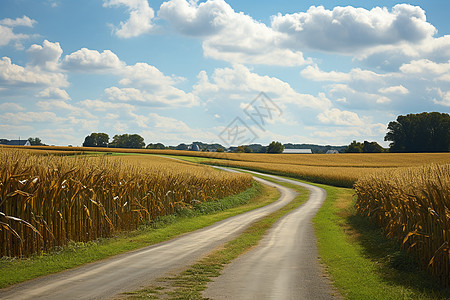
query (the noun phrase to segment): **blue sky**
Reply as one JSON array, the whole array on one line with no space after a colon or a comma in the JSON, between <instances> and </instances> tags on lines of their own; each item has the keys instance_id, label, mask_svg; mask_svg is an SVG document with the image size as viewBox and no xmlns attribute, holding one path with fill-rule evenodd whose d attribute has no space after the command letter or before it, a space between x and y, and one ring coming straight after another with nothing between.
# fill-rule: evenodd
<instances>
[{"instance_id":1,"label":"blue sky","mask_svg":"<svg viewBox=\"0 0 450 300\"><path fill-rule=\"evenodd\" d=\"M198 141L236 145L250 140L255 143L267 144L271 141L344 145L354 140L376 141L385 146L384 138L387 124L399 115L427 111L450 112L450 23L446 15L450 10L450 2L445 0L399 2L389 1L340 1L337 7L335 1L234 1L212 0L207 1L87 0L70 1L56 0L1 0L0 5L0 138L12 139L38 137L49 145L81 145L85 136L93 132L107 132L111 137L116 134L135 133L142 135L147 143L161 142L168 145Z\"/></svg>"}]
</instances>

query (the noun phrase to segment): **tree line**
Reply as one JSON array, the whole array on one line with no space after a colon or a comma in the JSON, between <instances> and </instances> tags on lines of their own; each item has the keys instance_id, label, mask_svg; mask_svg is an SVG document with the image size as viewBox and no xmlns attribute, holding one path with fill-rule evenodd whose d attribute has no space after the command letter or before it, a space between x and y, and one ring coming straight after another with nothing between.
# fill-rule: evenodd
<instances>
[{"instance_id":1,"label":"tree line","mask_svg":"<svg viewBox=\"0 0 450 300\"><path fill-rule=\"evenodd\" d=\"M228 150L232 152L243 153L282 153L284 149L306 149L304 148L315 149L314 153L323 152L332 148L338 149L340 152L355 153L409 152L448 152L450 149L450 115L446 113L433 112L429 113L426 112L418 114L409 114L405 116L401 115L397 117L396 121L389 122L388 131L383 140L390 141L389 149L385 149L376 142L365 141L363 142L353 141L350 145L341 147L324 146L301 144L284 144L274 141L267 146L263 146L259 144L243 145L235 147L230 147ZM137 134L129 134L115 135L110 143L109 136L105 133L92 133L84 139L83 147L143 148L145 147L144 138ZM177 146L166 146L161 143L149 143L146 148L151 149L165 149L188 150L193 146L182 143ZM202 151L213 151L222 152L228 149L220 144L207 144L200 142L195 142L191 145L196 145ZM42 143L38 137L30 140L32 145Z\"/></svg>"}]
</instances>

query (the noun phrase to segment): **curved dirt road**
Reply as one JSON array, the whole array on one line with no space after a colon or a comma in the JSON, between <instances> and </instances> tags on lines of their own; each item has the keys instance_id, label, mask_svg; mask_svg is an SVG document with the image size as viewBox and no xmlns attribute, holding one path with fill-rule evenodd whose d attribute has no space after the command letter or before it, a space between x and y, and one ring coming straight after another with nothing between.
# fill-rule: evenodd
<instances>
[{"instance_id":1,"label":"curved dirt road","mask_svg":"<svg viewBox=\"0 0 450 300\"><path fill-rule=\"evenodd\" d=\"M323 189L291 180L255 172L250 172L305 187L311 191L309 199L306 203L277 222L256 248L239 257L224 269L221 275L208 285L208 289L204 292L204 296L213 299L333 299L331 286L328 280L321 275L313 228L311 220L326 197L326 193Z\"/></svg>"},{"instance_id":2,"label":"curved dirt road","mask_svg":"<svg viewBox=\"0 0 450 300\"><path fill-rule=\"evenodd\" d=\"M219 222L213 225L182 236L172 240L90 264L78 268L32 280L0 290L0 299L108 299L127 291L134 291L149 285L156 279L184 269L217 247L234 238L250 224L287 204L294 198L296 193L290 189L256 178L260 182L276 187L280 190L281 196L277 201L269 205Z\"/></svg>"}]
</instances>

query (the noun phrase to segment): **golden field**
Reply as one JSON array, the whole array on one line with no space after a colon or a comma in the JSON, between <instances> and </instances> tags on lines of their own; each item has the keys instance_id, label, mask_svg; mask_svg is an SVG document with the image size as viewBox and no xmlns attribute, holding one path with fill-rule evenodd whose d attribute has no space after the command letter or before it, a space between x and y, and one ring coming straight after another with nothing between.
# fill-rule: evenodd
<instances>
[{"instance_id":1,"label":"golden field","mask_svg":"<svg viewBox=\"0 0 450 300\"><path fill-rule=\"evenodd\" d=\"M109 236L117 231L135 229L138 225L152 220L159 216L174 213L178 207L187 207L194 203L212 200L241 192L252 185L251 176L218 171L208 167L155 156L108 156L96 157L36 155L26 150L0 149L0 256L27 256L33 253L46 251L53 247L64 245L71 241L87 241Z\"/></svg>"},{"instance_id":2,"label":"golden field","mask_svg":"<svg viewBox=\"0 0 450 300\"><path fill-rule=\"evenodd\" d=\"M433 164L422 167L400 168L393 171L385 171L377 174L364 177L358 180L354 187L357 195L356 209L361 214L369 217L381 226L387 236L398 239L402 246L416 255L423 267L429 270L442 284L449 286L450 276L450 164L440 165Z\"/></svg>"}]
</instances>

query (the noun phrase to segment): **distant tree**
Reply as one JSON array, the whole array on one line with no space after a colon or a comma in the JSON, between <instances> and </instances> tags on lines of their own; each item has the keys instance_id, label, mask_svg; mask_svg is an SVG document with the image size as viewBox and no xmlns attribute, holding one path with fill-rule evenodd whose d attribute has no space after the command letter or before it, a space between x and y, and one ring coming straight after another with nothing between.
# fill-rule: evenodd
<instances>
[{"instance_id":1,"label":"distant tree","mask_svg":"<svg viewBox=\"0 0 450 300\"><path fill-rule=\"evenodd\" d=\"M10 141L8 139L0 139L0 144L6 144Z\"/></svg>"},{"instance_id":2,"label":"distant tree","mask_svg":"<svg viewBox=\"0 0 450 300\"><path fill-rule=\"evenodd\" d=\"M187 147L189 146L183 143L179 144L176 148L176 150L188 150L189 147Z\"/></svg>"},{"instance_id":3,"label":"distant tree","mask_svg":"<svg viewBox=\"0 0 450 300\"><path fill-rule=\"evenodd\" d=\"M224 149L222 148L218 148L217 147L216 152L224 152Z\"/></svg>"},{"instance_id":4,"label":"distant tree","mask_svg":"<svg viewBox=\"0 0 450 300\"><path fill-rule=\"evenodd\" d=\"M362 153L363 151L363 144L354 140L345 150L346 153Z\"/></svg>"},{"instance_id":5,"label":"distant tree","mask_svg":"<svg viewBox=\"0 0 450 300\"><path fill-rule=\"evenodd\" d=\"M396 121L390 122L388 125L388 131L385 137L385 141L391 141L390 146L390 152L448 152L450 149L450 115L446 113L433 112L429 113L425 112L418 114L409 114L405 116L399 115Z\"/></svg>"},{"instance_id":6,"label":"distant tree","mask_svg":"<svg viewBox=\"0 0 450 300\"><path fill-rule=\"evenodd\" d=\"M156 144L149 143L151 144L148 144L146 148L149 149L165 149L167 148L163 145L165 144L159 143L154 143Z\"/></svg>"},{"instance_id":7,"label":"distant tree","mask_svg":"<svg viewBox=\"0 0 450 300\"><path fill-rule=\"evenodd\" d=\"M83 147L107 147L109 142L109 135L105 133L91 133L90 135L86 136L85 140L83 144Z\"/></svg>"},{"instance_id":8,"label":"distant tree","mask_svg":"<svg viewBox=\"0 0 450 300\"><path fill-rule=\"evenodd\" d=\"M137 134L124 134L120 135L116 135L113 137L113 141L109 144L110 147L119 148L126 148L141 149L145 147L144 138Z\"/></svg>"},{"instance_id":9,"label":"distant tree","mask_svg":"<svg viewBox=\"0 0 450 300\"><path fill-rule=\"evenodd\" d=\"M384 149L376 142L372 142L364 141L362 149L364 153L380 153L384 152Z\"/></svg>"},{"instance_id":10,"label":"distant tree","mask_svg":"<svg viewBox=\"0 0 450 300\"><path fill-rule=\"evenodd\" d=\"M45 146L44 142L43 144L40 138L36 137L34 138L30 137L29 139L28 137L28 141L29 141L31 145L36 146L34 145L39 146Z\"/></svg>"},{"instance_id":11,"label":"distant tree","mask_svg":"<svg viewBox=\"0 0 450 300\"><path fill-rule=\"evenodd\" d=\"M282 153L284 150L284 145L279 142L272 141L267 148L267 153Z\"/></svg>"}]
</instances>

